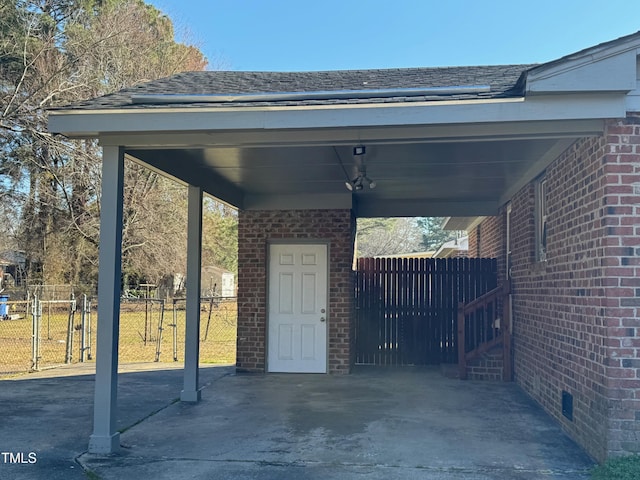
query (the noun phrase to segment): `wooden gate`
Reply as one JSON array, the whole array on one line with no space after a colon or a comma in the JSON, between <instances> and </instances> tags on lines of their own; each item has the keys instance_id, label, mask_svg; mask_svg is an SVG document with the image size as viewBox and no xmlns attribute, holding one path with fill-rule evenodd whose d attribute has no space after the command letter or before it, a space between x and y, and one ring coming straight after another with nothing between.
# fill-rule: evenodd
<instances>
[{"instance_id":1,"label":"wooden gate","mask_svg":"<svg viewBox=\"0 0 640 480\"><path fill-rule=\"evenodd\" d=\"M421 365L457 362L458 351L457 340L457 309L460 302L468 302L497 287L497 263L495 259L468 259L464 258L444 259L404 258L360 258L357 265L355 292L356 300L356 364L381 365Z\"/></svg>"}]
</instances>

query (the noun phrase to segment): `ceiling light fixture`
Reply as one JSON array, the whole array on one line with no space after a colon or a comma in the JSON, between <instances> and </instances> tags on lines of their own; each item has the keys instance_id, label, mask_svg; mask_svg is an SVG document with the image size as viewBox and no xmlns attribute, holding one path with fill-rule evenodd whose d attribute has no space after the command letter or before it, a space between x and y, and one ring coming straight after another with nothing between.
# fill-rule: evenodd
<instances>
[{"instance_id":1,"label":"ceiling light fixture","mask_svg":"<svg viewBox=\"0 0 640 480\"><path fill-rule=\"evenodd\" d=\"M357 169L357 176L352 180L345 182L346 188L351 191L359 191L363 189L365 185L372 189L376 187L376 182L369 178L366 171L366 166L364 160L364 156L366 152L366 148L364 145L360 145L353 148L353 154L356 159Z\"/></svg>"}]
</instances>

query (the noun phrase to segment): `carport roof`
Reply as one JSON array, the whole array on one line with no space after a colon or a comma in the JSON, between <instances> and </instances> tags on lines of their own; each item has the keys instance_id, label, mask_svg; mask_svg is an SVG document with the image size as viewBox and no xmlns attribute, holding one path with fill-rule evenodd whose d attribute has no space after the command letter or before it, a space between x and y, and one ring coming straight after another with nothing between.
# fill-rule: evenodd
<instances>
[{"instance_id":1,"label":"carport roof","mask_svg":"<svg viewBox=\"0 0 640 480\"><path fill-rule=\"evenodd\" d=\"M270 106L289 106L417 102L451 100L471 100L516 97L523 95L523 75L535 65L500 65L453 67L296 72L222 71L186 72L134 86L115 93L66 106L65 110L119 109L138 108L221 106L253 107ZM255 100L245 101L246 94L264 94L278 92L295 92L300 94L326 92L325 98L310 98L302 94L293 99L275 100L263 100L255 96ZM210 95L235 96L233 101L226 99L216 101L206 100ZM160 96L165 96L170 103L163 101ZM177 99L170 96L182 96ZM340 96L331 94L339 92Z\"/></svg>"},{"instance_id":2,"label":"carport roof","mask_svg":"<svg viewBox=\"0 0 640 480\"><path fill-rule=\"evenodd\" d=\"M640 32L544 64L308 72L190 72L138 85L110 95L52 110L49 122L50 131L74 138L98 138L101 144L122 147L128 157L192 185L240 209L352 208L358 216L418 216L473 217L493 214L578 138L603 134L606 119L624 117L628 110L640 109L636 64L640 43ZM378 186L352 193L345 188L345 181L355 178L363 158L352 156L352 147L365 144L367 174Z\"/></svg>"}]
</instances>

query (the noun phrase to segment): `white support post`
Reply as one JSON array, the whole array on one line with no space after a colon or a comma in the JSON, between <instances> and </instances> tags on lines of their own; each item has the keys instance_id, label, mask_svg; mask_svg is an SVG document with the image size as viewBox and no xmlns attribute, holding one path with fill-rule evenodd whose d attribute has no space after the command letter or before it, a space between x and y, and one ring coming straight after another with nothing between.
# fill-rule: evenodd
<instances>
[{"instance_id":1,"label":"white support post","mask_svg":"<svg viewBox=\"0 0 640 480\"><path fill-rule=\"evenodd\" d=\"M118 348L119 332L122 235L123 186L124 178L124 151L123 147L105 146L103 150L99 261L98 296L98 319L94 411L94 427L89 444L89 453L106 454L118 452L120 446L119 433L116 428L117 414Z\"/></svg>"},{"instance_id":2,"label":"white support post","mask_svg":"<svg viewBox=\"0 0 640 480\"><path fill-rule=\"evenodd\" d=\"M186 305L185 348L184 385L181 395L181 401L195 403L201 399L201 392L199 386L199 352L200 316L201 263L203 194L201 188L189 185L188 190L188 223L187 256Z\"/></svg>"}]
</instances>

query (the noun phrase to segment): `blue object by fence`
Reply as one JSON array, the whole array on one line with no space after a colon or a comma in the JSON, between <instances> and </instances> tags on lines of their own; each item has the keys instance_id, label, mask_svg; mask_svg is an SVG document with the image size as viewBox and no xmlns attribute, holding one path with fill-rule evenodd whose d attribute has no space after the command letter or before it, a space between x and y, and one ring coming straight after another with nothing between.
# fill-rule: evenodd
<instances>
[{"instance_id":1,"label":"blue object by fence","mask_svg":"<svg viewBox=\"0 0 640 480\"><path fill-rule=\"evenodd\" d=\"M7 316L8 314L8 307L7 303L9 299L9 296L5 295L0 295L0 319Z\"/></svg>"}]
</instances>

